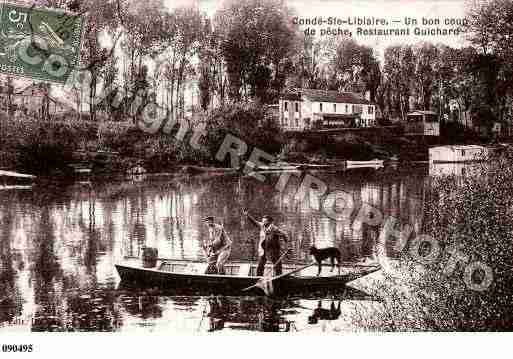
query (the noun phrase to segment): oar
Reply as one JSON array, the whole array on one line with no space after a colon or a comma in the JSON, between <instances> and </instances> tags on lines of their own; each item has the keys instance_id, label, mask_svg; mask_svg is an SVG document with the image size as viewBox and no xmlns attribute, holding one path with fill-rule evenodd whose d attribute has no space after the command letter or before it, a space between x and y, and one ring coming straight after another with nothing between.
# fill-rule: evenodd
<instances>
[{"instance_id":1,"label":"oar","mask_svg":"<svg viewBox=\"0 0 513 359\"><path fill-rule=\"evenodd\" d=\"M202 323L206 312L208 301L208 299L207 299L203 308L201 319L197 330L199 332L201 328Z\"/></svg>"},{"instance_id":2,"label":"oar","mask_svg":"<svg viewBox=\"0 0 513 359\"><path fill-rule=\"evenodd\" d=\"M272 292L272 284L273 281L280 279L284 277L292 275L312 266L318 264L315 262L313 262L309 264L301 267L289 272L275 277L269 278L261 278L256 284L249 287L243 289L242 291L247 291L257 287L263 289L267 296L268 295L270 294L267 292ZM271 284L270 286L265 286L269 283Z\"/></svg>"},{"instance_id":3,"label":"oar","mask_svg":"<svg viewBox=\"0 0 513 359\"><path fill-rule=\"evenodd\" d=\"M283 260L290 250L291 249L287 249L283 254L273 265L273 269L275 270L277 265Z\"/></svg>"},{"instance_id":4,"label":"oar","mask_svg":"<svg viewBox=\"0 0 513 359\"><path fill-rule=\"evenodd\" d=\"M273 292L272 284L268 282L262 282L261 284L262 279L260 279L258 283L256 285L264 291L267 296L268 294ZM284 259L286 255L290 250L291 249L287 249L278 260L274 263L273 264L273 271L272 275L276 274L276 266ZM243 290L248 290L248 288L247 288Z\"/></svg>"}]
</instances>

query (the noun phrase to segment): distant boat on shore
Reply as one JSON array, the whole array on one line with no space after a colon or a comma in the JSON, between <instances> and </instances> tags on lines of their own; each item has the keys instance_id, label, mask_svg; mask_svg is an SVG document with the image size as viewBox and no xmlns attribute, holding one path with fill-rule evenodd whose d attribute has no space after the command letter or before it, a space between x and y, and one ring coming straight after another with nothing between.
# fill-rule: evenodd
<instances>
[{"instance_id":1,"label":"distant boat on shore","mask_svg":"<svg viewBox=\"0 0 513 359\"><path fill-rule=\"evenodd\" d=\"M0 185L4 186L4 187L8 186L25 185L32 184L33 180L37 177L32 175L19 173L12 171L0 170Z\"/></svg>"},{"instance_id":2,"label":"distant boat on shore","mask_svg":"<svg viewBox=\"0 0 513 359\"><path fill-rule=\"evenodd\" d=\"M275 163L277 164L266 165L262 165L255 168L254 171L260 171L268 172L277 171L296 171L300 170L301 165L293 165L286 163Z\"/></svg>"},{"instance_id":3,"label":"distant boat on shore","mask_svg":"<svg viewBox=\"0 0 513 359\"><path fill-rule=\"evenodd\" d=\"M0 177L16 178L29 179L35 179L36 177L36 176L14 172L12 171L0 170Z\"/></svg>"},{"instance_id":4,"label":"distant boat on shore","mask_svg":"<svg viewBox=\"0 0 513 359\"><path fill-rule=\"evenodd\" d=\"M1 185L0 183L0 191L7 191L26 190L30 190L32 189L32 185L11 185L13 186L7 185Z\"/></svg>"},{"instance_id":5,"label":"distant boat on shore","mask_svg":"<svg viewBox=\"0 0 513 359\"><path fill-rule=\"evenodd\" d=\"M487 147L476 145L449 145L447 146L442 146L434 147L429 149L429 163L455 163L478 162L489 160L490 151Z\"/></svg>"},{"instance_id":6,"label":"distant boat on shore","mask_svg":"<svg viewBox=\"0 0 513 359\"><path fill-rule=\"evenodd\" d=\"M374 168L376 169L384 167L384 161L382 160L374 159L376 160L362 161L347 161L345 166L349 169L354 168Z\"/></svg>"}]
</instances>

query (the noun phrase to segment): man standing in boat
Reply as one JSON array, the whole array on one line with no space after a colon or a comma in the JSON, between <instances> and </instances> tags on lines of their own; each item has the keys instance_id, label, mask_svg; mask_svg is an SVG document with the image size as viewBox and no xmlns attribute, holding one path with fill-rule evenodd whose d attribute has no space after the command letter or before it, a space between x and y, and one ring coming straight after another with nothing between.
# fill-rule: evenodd
<instances>
[{"instance_id":1,"label":"man standing in boat","mask_svg":"<svg viewBox=\"0 0 513 359\"><path fill-rule=\"evenodd\" d=\"M225 274L224 266L228 259L231 253L231 248L232 242L221 224L215 224L214 217L210 216L204 219L209 231L209 236L208 240L203 242L203 248L207 257L208 263L206 274Z\"/></svg>"},{"instance_id":2,"label":"man standing in boat","mask_svg":"<svg viewBox=\"0 0 513 359\"><path fill-rule=\"evenodd\" d=\"M245 208L242 213L256 226L260 228L260 238L258 246L258 252L259 260L257 268L257 276L263 276L265 265L268 259L273 263L275 271L275 275L282 275L282 266L281 261L279 261L281 254L281 250L280 239L283 239L286 244L288 238L286 233L279 229L273 222L273 218L267 215L263 216L262 221L258 221L250 215Z\"/></svg>"}]
</instances>

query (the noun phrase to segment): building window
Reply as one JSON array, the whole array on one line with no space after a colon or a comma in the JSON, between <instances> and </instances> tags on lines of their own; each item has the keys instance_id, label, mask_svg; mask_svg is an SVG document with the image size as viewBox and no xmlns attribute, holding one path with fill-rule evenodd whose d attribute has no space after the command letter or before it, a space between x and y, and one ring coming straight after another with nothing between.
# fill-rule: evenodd
<instances>
[{"instance_id":1,"label":"building window","mask_svg":"<svg viewBox=\"0 0 513 359\"><path fill-rule=\"evenodd\" d=\"M333 108L334 113L338 112L337 111L337 105L335 104L334 103Z\"/></svg>"},{"instance_id":2,"label":"building window","mask_svg":"<svg viewBox=\"0 0 513 359\"><path fill-rule=\"evenodd\" d=\"M321 102L319 105L319 110L322 114L323 110L323 105Z\"/></svg>"},{"instance_id":3,"label":"building window","mask_svg":"<svg viewBox=\"0 0 513 359\"><path fill-rule=\"evenodd\" d=\"M349 113L349 105L346 104L345 107L345 113Z\"/></svg>"},{"instance_id":4,"label":"building window","mask_svg":"<svg viewBox=\"0 0 513 359\"><path fill-rule=\"evenodd\" d=\"M295 103L295 111L298 112L299 112L299 103Z\"/></svg>"},{"instance_id":5,"label":"building window","mask_svg":"<svg viewBox=\"0 0 513 359\"><path fill-rule=\"evenodd\" d=\"M368 114L371 115L374 113L374 108L373 106L369 106L368 109Z\"/></svg>"},{"instance_id":6,"label":"building window","mask_svg":"<svg viewBox=\"0 0 513 359\"><path fill-rule=\"evenodd\" d=\"M299 126L299 120L300 119L296 118L296 128L300 127Z\"/></svg>"},{"instance_id":7,"label":"building window","mask_svg":"<svg viewBox=\"0 0 513 359\"><path fill-rule=\"evenodd\" d=\"M284 110L287 111L288 111L288 103L286 100L284 103Z\"/></svg>"}]
</instances>

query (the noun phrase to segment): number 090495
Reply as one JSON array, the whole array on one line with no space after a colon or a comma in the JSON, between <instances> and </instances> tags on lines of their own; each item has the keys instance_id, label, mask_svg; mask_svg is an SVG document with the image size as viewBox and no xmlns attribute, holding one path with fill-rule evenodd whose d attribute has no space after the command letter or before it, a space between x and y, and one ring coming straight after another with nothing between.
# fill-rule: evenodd
<instances>
[{"instance_id":1,"label":"number 090495","mask_svg":"<svg viewBox=\"0 0 513 359\"><path fill-rule=\"evenodd\" d=\"M23 344L18 345L4 344L1 347L2 352L7 353L29 353L33 351L33 345L31 344L27 345Z\"/></svg>"}]
</instances>

